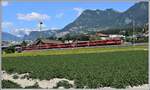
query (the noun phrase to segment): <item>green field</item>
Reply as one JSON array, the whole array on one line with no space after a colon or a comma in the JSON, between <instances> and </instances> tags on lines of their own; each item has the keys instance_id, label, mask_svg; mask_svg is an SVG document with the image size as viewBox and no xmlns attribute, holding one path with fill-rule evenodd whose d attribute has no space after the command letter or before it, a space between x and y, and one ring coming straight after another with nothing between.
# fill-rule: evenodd
<instances>
[{"instance_id":1,"label":"green field","mask_svg":"<svg viewBox=\"0 0 150 90\"><path fill-rule=\"evenodd\" d=\"M21 73L30 73L30 77L32 78L44 80L45 79L60 78L64 78L75 81L76 88L82 88L87 85L87 88L110 87L120 88L124 88L127 86L135 86L145 84L149 83L148 82L148 53L147 46L129 46L127 47L109 47L85 48L73 49L55 50L35 51L19 53L11 54L4 54L2 57L2 70L4 70L9 73L16 73L14 72Z\"/></svg>"}]
</instances>

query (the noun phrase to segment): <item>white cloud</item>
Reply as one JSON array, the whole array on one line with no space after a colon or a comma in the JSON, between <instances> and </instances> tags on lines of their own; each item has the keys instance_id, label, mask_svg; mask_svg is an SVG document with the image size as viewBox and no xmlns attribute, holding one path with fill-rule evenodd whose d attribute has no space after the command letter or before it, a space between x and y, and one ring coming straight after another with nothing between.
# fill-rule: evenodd
<instances>
[{"instance_id":1,"label":"white cloud","mask_svg":"<svg viewBox=\"0 0 150 90\"><path fill-rule=\"evenodd\" d=\"M22 36L27 35L32 31L34 30L27 28L17 28L19 29L14 29L10 31L10 33L19 37L24 37Z\"/></svg>"},{"instance_id":2,"label":"white cloud","mask_svg":"<svg viewBox=\"0 0 150 90\"><path fill-rule=\"evenodd\" d=\"M19 37L23 37L25 35L29 35L31 31L40 31L40 24L38 24L34 27L33 28L23 27L19 27L13 26L15 25L11 22L2 22L2 30L3 30L7 29L8 31L7 32L11 33L11 34ZM44 24L42 24L42 31L48 30L51 28L49 28ZM5 31L4 30L4 32L5 32Z\"/></svg>"},{"instance_id":3,"label":"white cloud","mask_svg":"<svg viewBox=\"0 0 150 90\"><path fill-rule=\"evenodd\" d=\"M49 18L51 17L46 14L42 14L34 12L26 14L19 14L21 13L17 14L17 18L20 20L33 21L33 20L37 21L41 21L51 19Z\"/></svg>"},{"instance_id":4,"label":"white cloud","mask_svg":"<svg viewBox=\"0 0 150 90\"><path fill-rule=\"evenodd\" d=\"M2 22L2 28L12 28L13 27L13 23L9 22Z\"/></svg>"},{"instance_id":5,"label":"white cloud","mask_svg":"<svg viewBox=\"0 0 150 90\"><path fill-rule=\"evenodd\" d=\"M64 13L60 13L56 15L56 18L62 18L64 15Z\"/></svg>"},{"instance_id":6,"label":"white cloud","mask_svg":"<svg viewBox=\"0 0 150 90\"><path fill-rule=\"evenodd\" d=\"M12 22L2 22L2 30L6 30L4 29L10 30L6 32L8 32L12 34L13 35L15 35L20 37L26 34L28 34L28 32L29 30L21 28L20 29L16 29L16 28ZM5 31L4 31L4 32L5 32Z\"/></svg>"},{"instance_id":7,"label":"white cloud","mask_svg":"<svg viewBox=\"0 0 150 90\"><path fill-rule=\"evenodd\" d=\"M3 6L7 6L9 4L8 1L1 1L1 5Z\"/></svg>"},{"instance_id":8,"label":"white cloud","mask_svg":"<svg viewBox=\"0 0 150 90\"><path fill-rule=\"evenodd\" d=\"M82 13L84 9L77 7L78 8L74 8L72 9L78 12L77 16L81 15L81 13Z\"/></svg>"},{"instance_id":9,"label":"white cloud","mask_svg":"<svg viewBox=\"0 0 150 90\"><path fill-rule=\"evenodd\" d=\"M37 24L36 27L32 28L16 28L10 31L12 32L9 32L20 37L23 37L25 35L29 35L31 33L29 32L36 31L40 31L40 24ZM48 30L47 26L44 24L42 24L42 31Z\"/></svg>"}]
</instances>

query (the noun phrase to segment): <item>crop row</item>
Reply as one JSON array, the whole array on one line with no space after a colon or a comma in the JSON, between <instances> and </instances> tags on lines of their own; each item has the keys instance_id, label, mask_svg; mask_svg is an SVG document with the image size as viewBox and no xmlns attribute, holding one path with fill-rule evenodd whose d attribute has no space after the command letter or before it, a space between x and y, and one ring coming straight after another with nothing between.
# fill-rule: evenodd
<instances>
[{"instance_id":1,"label":"crop row","mask_svg":"<svg viewBox=\"0 0 150 90\"><path fill-rule=\"evenodd\" d=\"M110 87L120 88L124 88L128 86L135 86L145 84L149 83L148 82L148 51L140 50L138 51L132 51L114 52L85 54L67 55L51 55L35 56L7 57L3 57L2 60L2 70L4 70L9 73L16 73L14 72L21 73L30 73L30 77L32 78L44 80L45 79L50 80L48 79L57 78L65 78L70 80L74 80L76 88L85 88L83 87L89 88Z\"/></svg>"}]
</instances>

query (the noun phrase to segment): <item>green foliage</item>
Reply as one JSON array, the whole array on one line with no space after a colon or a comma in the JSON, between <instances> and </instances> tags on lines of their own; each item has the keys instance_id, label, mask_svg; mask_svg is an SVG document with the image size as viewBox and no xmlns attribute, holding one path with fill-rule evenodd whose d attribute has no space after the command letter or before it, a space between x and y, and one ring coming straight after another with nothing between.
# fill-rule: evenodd
<instances>
[{"instance_id":1,"label":"green foliage","mask_svg":"<svg viewBox=\"0 0 150 90\"><path fill-rule=\"evenodd\" d=\"M69 82L64 80L62 81L60 81L58 82L56 87L53 88L56 88L63 87L67 89L73 87L73 85L71 84L69 84Z\"/></svg>"},{"instance_id":2,"label":"green foliage","mask_svg":"<svg viewBox=\"0 0 150 90\"><path fill-rule=\"evenodd\" d=\"M21 46L27 46L28 43L26 41L22 41Z\"/></svg>"},{"instance_id":3,"label":"green foliage","mask_svg":"<svg viewBox=\"0 0 150 90\"><path fill-rule=\"evenodd\" d=\"M126 41L129 42L139 43L143 43L148 42L148 37L142 37L140 38L133 38L135 39L131 38L126 38Z\"/></svg>"},{"instance_id":4,"label":"green foliage","mask_svg":"<svg viewBox=\"0 0 150 90\"><path fill-rule=\"evenodd\" d=\"M29 80L30 77L27 75L25 75L20 78L23 79L27 78Z\"/></svg>"},{"instance_id":5,"label":"green foliage","mask_svg":"<svg viewBox=\"0 0 150 90\"><path fill-rule=\"evenodd\" d=\"M87 36L83 34L69 34L71 33L67 34L61 38L57 38L62 41L69 40L75 40L84 41L88 41L89 40L89 36Z\"/></svg>"},{"instance_id":6,"label":"green foliage","mask_svg":"<svg viewBox=\"0 0 150 90\"><path fill-rule=\"evenodd\" d=\"M102 31L100 32L107 34L121 34L127 36L133 35L133 28L132 27L130 28L126 28L114 29L110 29ZM141 33L143 33L142 29L143 31L143 27L135 27L134 32L134 34ZM124 32L123 33L123 31L124 31Z\"/></svg>"},{"instance_id":7,"label":"green foliage","mask_svg":"<svg viewBox=\"0 0 150 90\"><path fill-rule=\"evenodd\" d=\"M3 51L8 54L9 53L15 53L15 47L11 46L7 48Z\"/></svg>"},{"instance_id":8,"label":"green foliage","mask_svg":"<svg viewBox=\"0 0 150 90\"><path fill-rule=\"evenodd\" d=\"M13 79L18 79L20 77L16 75L15 76L14 74Z\"/></svg>"},{"instance_id":9,"label":"green foliage","mask_svg":"<svg viewBox=\"0 0 150 90\"><path fill-rule=\"evenodd\" d=\"M2 86L3 90L5 88L21 88L20 85L17 84L11 81L7 80L2 80Z\"/></svg>"},{"instance_id":10,"label":"green foliage","mask_svg":"<svg viewBox=\"0 0 150 90\"><path fill-rule=\"evenodd\" d=\"M138 39L134 42L139 43L144 42L148 42L148 37L145 37L141 38L136 38Z\"/></svg>"},{"instance_id":11,"label":"green foliage","mask_svg":"<svg viewBox=\"0 0 150 90\"><path fill-rule=\"evenodd\" d=\"M86 54L79 54L53 55L49 55L29 56L7 57L2 57L2 70L4 70L9 73L13 71L15 74L15 72L20 73L25 73L29 72L30 74L30 78L43 80L47 79L47 80L55 78L64 78L75 81L75 87L78 88L84 88L86 85L86 88L92 88L107 87L124 88L127 86L134 86L138 85L147 84L148 82L148 51L138 50L136 51L127 51L107 52L96 53ZM66 83L64 84L68 86Z\"/></svg>"}]
</instances>

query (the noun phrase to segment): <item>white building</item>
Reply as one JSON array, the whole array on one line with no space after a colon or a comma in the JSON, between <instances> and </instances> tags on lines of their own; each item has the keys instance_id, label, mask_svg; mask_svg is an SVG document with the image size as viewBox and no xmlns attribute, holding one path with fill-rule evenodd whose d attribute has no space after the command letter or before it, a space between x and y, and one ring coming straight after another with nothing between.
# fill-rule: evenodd
<instances>
[{"instance_id":1,"label":"white building","mask_svg":"<svg viewBox=\"0 0 150 90\"><path fill-rule=\"evenodd\" d=\"M125 36L123 35L111 34L108 36L111 38L125 38Z\"/></svg>"}]
</instances>

